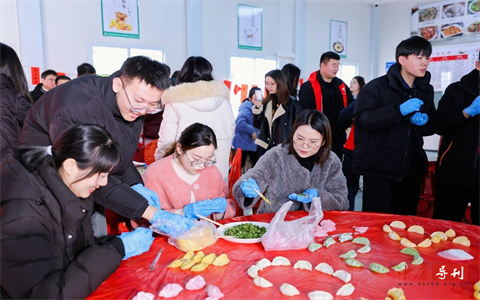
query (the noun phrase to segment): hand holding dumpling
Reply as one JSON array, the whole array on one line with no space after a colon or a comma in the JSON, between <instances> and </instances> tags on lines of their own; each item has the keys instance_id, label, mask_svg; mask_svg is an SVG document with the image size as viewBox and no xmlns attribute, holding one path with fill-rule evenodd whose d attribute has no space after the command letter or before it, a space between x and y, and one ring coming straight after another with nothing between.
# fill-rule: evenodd
<instances>
[{"instance_id":1,"label":"hand holding dumpling","mask_svg":"<svg viewBox=\"0 0 480 300\"><path fill-rule=\"evenodd\" d=\"M250 178L249 179L242 182L240 186L242 192L245 196L250 198L254 198L258 195L256 191L260 191L260 189L258 185L254 179Z\"/></svg>"},{"instance_id":2,"label":"hand holding dumpling","mask_svg":"<svg viewBox=\"0 0 480 300\"><path fill-rule=\"evenodd\" d=\"M304 203L310 203L313 199L314 197L318 197L318 192L316 189L312 188L311 189L307 189L303 194L299 194L293 193L289 195L289 199L297 201Z\"/></svg>"}]
</instances>

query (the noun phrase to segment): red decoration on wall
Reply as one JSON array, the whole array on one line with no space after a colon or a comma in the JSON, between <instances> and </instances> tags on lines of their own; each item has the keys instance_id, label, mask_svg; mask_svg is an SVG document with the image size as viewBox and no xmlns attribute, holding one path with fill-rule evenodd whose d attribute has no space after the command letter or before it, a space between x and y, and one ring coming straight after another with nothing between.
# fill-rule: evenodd
<instances>
[{"instance_id":1,"label":"red decoration on wall","mask_svg":"<svg viewBox=\"0 0 480 300\"><path fill-rule=\"evenodd\" d=\"M237 85L235 85L234 90L233 89L235 96L238 92L239 91L242 89Z\"/></svg>"},{"instance_id":2,"label":"red decoration on wall","mask_svg":"<svg viewBox=\"0 0 480 300\"><path fill-rule=\"evenodd\" d=\"M300 88L301 86L304 82L304 80L305 79L301 78L299 80L299 84Z\"/></svg>"},{"instance_id":3,"label":"red decoration on wall","mask_svg":"<svg viewBox=\"0 0 480 300\"><path fill-rule=\"evenodd\" d=\"M225 80L223 81L226 86L227 86L230 91L231 87L231 81L227 80Z\"/></svg>"},{"instance_id":4,"label":"red decoration on wall","mask_svg":"<svg viewBox=\"0 0 480 300\"><path fill-rule=\"evenodd\" d=\"M57 71L57 75L60 76L66 76L66 73L58 72Z\"/></svg>"},{"instance_id":5,"label":"red decoration on wall","mask_svg":"<svg viewBox=\"0 0 480 300\"><path fill-rule=\"evenodd\" d=\"M40 68L38 67L31 67L31 71L32 83L34 85L36 85L40 83Z\"/></svg>"},{"instance_id":6,"label":"red decoration on wall","mask_svg":"<svg viewBox=\"0 0 480 300\"><path fill-rule=\"evenodd\" d=\"M240 99L242 100L246 98L247 98L248 92L248 85L246 84L242 84L241 87L241 97Z\"/></svg>"}]
</instances>

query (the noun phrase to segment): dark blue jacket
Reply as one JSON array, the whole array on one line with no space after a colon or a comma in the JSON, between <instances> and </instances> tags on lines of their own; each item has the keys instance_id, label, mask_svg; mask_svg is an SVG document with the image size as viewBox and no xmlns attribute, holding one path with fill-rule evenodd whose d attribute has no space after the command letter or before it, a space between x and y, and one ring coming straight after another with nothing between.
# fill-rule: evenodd
<instances>
[{"instance_id":1,"label":"dark blue jacket","mask_svg":"<svg viewBox=\"0 0 480 300\"><path fill-rule=\"evenodd\" d=\"M239 106L239 113L237 116L236 120L235 135L233 139L233 147L236 149L240 148L244 151L256 151L257 146L252 138L253 131L258 135L258 129L253 126L253 116L252 109L253 103L247 100L246 100Z\"/></svg>"}]
</instances>

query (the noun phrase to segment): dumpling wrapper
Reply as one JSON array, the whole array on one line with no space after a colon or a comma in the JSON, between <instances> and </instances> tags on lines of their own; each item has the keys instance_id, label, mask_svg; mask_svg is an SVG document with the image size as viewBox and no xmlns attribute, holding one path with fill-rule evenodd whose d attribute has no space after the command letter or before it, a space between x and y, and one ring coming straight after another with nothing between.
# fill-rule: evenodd
<instances>
[{"instance_id":1,"label":"dumpling wrapper","mask_svg":"<svg viewBox=\"0 0 480 300\"><path fill-rule=\"evenodd\" d=\"M261 260L256 263L258 264L256 264L259 269L259 270L263 270L263 269L272 265L272 264L268 259L265 258L261 259Z\"/></svg>"},{"instance_id":2,"label":"dumpling wrapper","mask_svg":"<svg viewBox=\"0 0 480 300\"><path fill-rule=\"evenodd\" d=\"M457 261L466 260L471 260L475 258L468 253L463 250L459 249L449 249L447 250L436 253L440 256L447 259L454 260L459 260Z\"/></svg>"},{"instance_id":3,"label":"dumpling wrapper","mask_svg":"<svg viewBox=\"0 0 480 300\"><path fill-rule=\"evenodd\" d=\"M325 231L329 232L337 230L336 229L336 225L333 221L326 219L328 220L322 220L320 223L320 225Z\"/></svg>"},{"instance_id":4,"label":"dumpling wrapper","mask_svg":"<svg viewBox=\"0 0 480 300\"><path fill-rule=\"evenodd\" d=\"M154 300L155 296L154 294L142 291L140 291L134 296L132 300Z\"/></svg>"},{"instance_id":5,"label":"dumpling wrapper","mask_svg":"<svg viewBox=\"0 0 480 300\"><path fill-rule=\"evenodd\" d=\"M315 238L316 237L324 237L328 236L328 232L322 227L317 225L311 231Z\"/></svg>"},{"instance_id":6,"label":"dumpling wrapper","mask_svg":"<svg viewBox=\"0 0 480 300\"><path fill-rule=\"evenodd\" d=\"M188 290L199 290L203 288L206 284L206 282L204 278L201 275L197 275L189 280L187 283L185 287Z\"/></svg>"},{"instance_id":7,"label":"dumpling wrapper","mask_svg":"<svg viewBox=\"0 0 480 300\"><path fill-rule=\"evenodd\" d=\"M280 292L285 295L288 296L292 296L299 295L300 293L297 288L292 285L291 285L287 283L283 283L280 287Z\"/></svg>"},{"instance_id":8,"label":"dumpling wrapper","mask_svg":"<svg viewBox=\"0 0 480 300\"><path fill-rule=\"evenodd\" d=\"M308 261L304 260L300 260L296 262L294 266L294 269L303 269L307 270L312 271L312 264Z\"/></svg>"},{"instance_id":9,"label":"dumpling wrapper","mask_svg":"<svg viewBox=\"0 0 480 300\"><path fill-rule=\"evenodd\" d=\"M184 288L180 285L176 283L170 283L165 286L162 289L159 294L160 297L169 298L176 297L183 289Z\"/></svg>"},{"instance_id":10,"label":"dumpling wrapper","mask_svg":"<svg viewBox=\"0 0 480 300\"><path fill-rule=\"evenodd\" d=\"M247 273L250 277L254 279L254 278L258 277L258 271L260 270L256 265L252 265L247 271Z\"/></svg>"},{"instance_id":11,"label":"dumpling wrapper","mask_svg":"<svg viewBox=\"0 0 480 300\"><path fill-rule=\"evenodd\" d=\"M256 277L255 277L253 281L255 285L264 288L268 288L273 286L273 284L267 280L262 277L258 276Z\"/></svg>"},{"instance_id":12,"label":"dumpling wrapper","mask_svg":"<svg viewBox=\"0 0 480 300\"><path fill-rule=\"evenodd\" d=\"M315 270L329 275L333 275L334 273L333 269L329 264L322 262L323 263L319 263L315 268Z\"/></svg>"},{"instance_id":13,"label":"dumpling wrapper","mask_svg":"<svg viewBox=\"0 0 480 300\"><path fill-rule=\"evenodd\" d=\"M274 258L271 263L272 266L290 266L291 264L291 263L287 258L280 256L278 256Z\"/></svg>"},{"instance_id":14,"label":"dumpling wrapper","mask_svg":"<svg viewBox=\"0 0 480 300\"><path fill-rule=\"evenodd\" d=\"M332 300L334 299L332 295L330 293L323 291L315 291L307 293L310 300Z\"/></svg>"},{"instance_id":15,"label":"dumpling wrapper","mask_svg":"<svg viewBox=\"0 0 480 300\"><path fill-rule=\"evenodd\" d=\"M370 227L361 227L353 226L353 227L355 231L356 232L361 233L365 233L368 229Z\"/></svg>"},{"instance_id":16,"label":"dumpling wrapper","mask_svg":"<svg viewBox=\"0 0 480 300\"><path fill-rule=\"evenodd\" d=\"M219 299L223 297L224 297L224 295L217 286L213 285L208 285L206 289L206 290L208 297L212 298Z\"/></svg>"},{"instance_id":17,"label":"dumpling wrapper","mask_svg":"<svg viewBox=\"0 0 480 300\"><path fill-rule=\"evenodd\" d=\"M354 291L355 290L354 286L350 283L348 283L344 285L337 291L336 295L341 296L347 296L351 295Z\"/></svg>"}]
</instances>

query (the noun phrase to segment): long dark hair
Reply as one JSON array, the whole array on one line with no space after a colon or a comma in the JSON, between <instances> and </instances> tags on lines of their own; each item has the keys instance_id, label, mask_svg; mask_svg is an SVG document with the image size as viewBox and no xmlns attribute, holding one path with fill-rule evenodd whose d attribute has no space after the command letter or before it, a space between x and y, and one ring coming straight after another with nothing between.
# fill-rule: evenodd
<instances>
[{"instance_id":1,"label":"long dark hair","mask_svg":"<svg viewBox=\"0 0 480 300\"><path fill-rule=\"evenodd\" d=\"M365 85L366 84L365 81L364 77L360 76L356 76L351 79L356 79L359 85L359 90L361 90Z\"/></svg>"},{"instance_id":2,"label":"long dark hair","mask_svg":"<svg viewBox=\"0 0 480 300\"><path fill-rule=\"evenodd\" d=\"M34 103L29 92L28 86L25 74L23 68L19 59L15 51L9 46L3 43L0 43L0 73L6 77L12 82L15 89L20 94L31 103Z\"/></svg>"},{"instance_id":3,"label":"long dark hair","mask_svg":"<svg viewBox=\"0 0 480 300\"><path fill-rule=\"evenodd\" d=\"M176 80L176 84L179 84L187 82L191 83L199 81L213 81L213 76L212 74L213 68L211 64L208 60L201 56L190 56L185 62L180 71Z\"/></svg>"},{"instance_id":4,"label":"long dark hair","mask_svg":"<svg viewBox=\"0 0 480 300\"><path fill-rule=\"evenodd\" d=\"M84 124L71 126L51 148L51 154L53 158L54 165L57 170L67 158L75 159L79 168L83 170L90 170L85 176L77 181L87 178L97 173L109 173L114 171L117 166L121 163L122 158L122 154L118 145L104 128L96 125ZM30 171L34 170L49 153L47 147L40 147L19 147L17 150L17 159Z\"/></svg>"},{"instance_id":5,"label":"long dark hair","mask_svg":"<svg viewBox=\"0 0 480 300\"><path fill-rule=\"evenodd\" d=\"M299 127L303 125L307 125L311 127L322 135L324 143L319 150L315 155L314 162L322 166L328 158L329 154L331 150L332 142L332 137L330 124L328 118L322 113L315 109L313 110L303 110L297 117L292 127L289 139L282 144L289 146L288 153L296 155L293 145L293 137L296 131Z\"/></svg>"},{"instance_id":6,"label":"long dark hair","mask_svg":"<svg viewBox=\"0 0 480 300\"><path fill-rule=\"evenodd\" d=\"M176 145L178 142L184 151L185 151L197 148L203 146L214 145L215 149L217 149L217 143L216 136L213 130L209 126L199 123L194 123L189 126L183 130L180 136L177 141L173 143L165 152L164 157L168 156L175 152L176 152Z\"/></svg>"},{"instance_id":7,"label":"long dark hair","mask_svg":"<svg viewBox=\"0 0 480 300\"><path fill-rule=\"evenodd\" d=\"M288 90L291 96L295 98L297 98L297 88L300 76L301 70L296 65L289 63L287 63L287 64L283 66L281 70L284 74L286 78Z\"/></svg>"},{"instance_id":8,"label":"long dark hair","mask_svg":"<svg viewBox=\"0 0 480 300\"><path fill-rule=\"evenodd\" d=\"M290 102L290 95L288 89L286 78L284 74L281 70L276 69L266 73L265 78L266 80L266 77L271 77L275 82L277 86L276 96L278 101L282 106L287 107ZM267 93L267 95L263 101L262 100L262 104L266 104L270 101L272 100L272 96L268 91L268 89L266 89Z\"/></svg>"}]
</instances>

